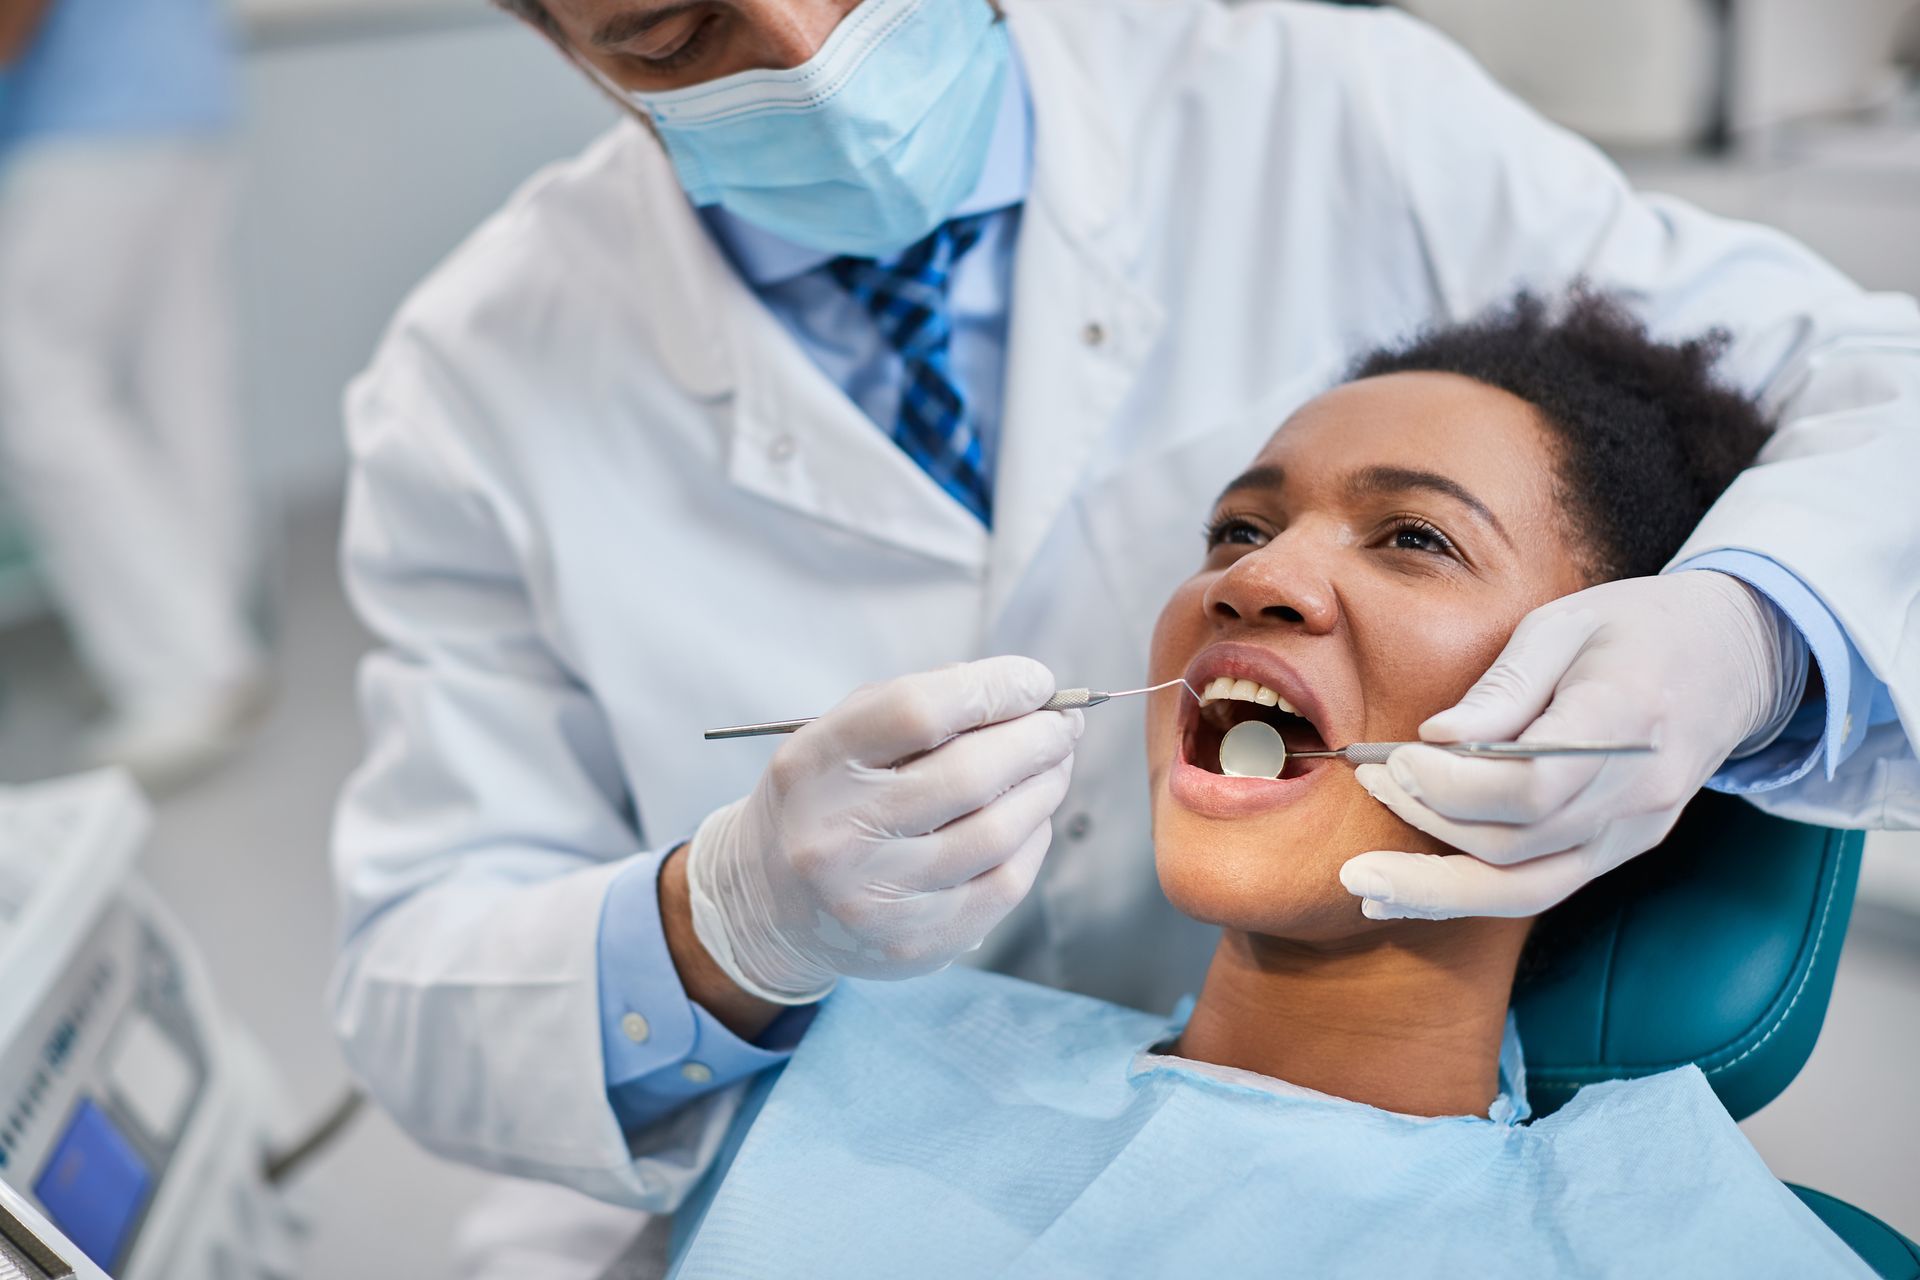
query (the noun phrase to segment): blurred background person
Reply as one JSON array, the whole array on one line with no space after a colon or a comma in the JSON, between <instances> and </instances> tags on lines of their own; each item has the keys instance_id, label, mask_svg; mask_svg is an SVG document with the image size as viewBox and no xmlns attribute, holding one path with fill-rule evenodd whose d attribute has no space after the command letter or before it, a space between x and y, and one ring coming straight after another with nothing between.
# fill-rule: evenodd
<instances>
[{"instance_id":1,"label":"blurred background person","mask_svg":"<svg viewBox=\"0 0 1920 1280\"><path fill-rule=\"evenodd\" d=\"M150 786L176 783L223 757L256 720L267 698L263 654L245 616L251 556L236 387L231 272L237 72L233 40L216 0L10 0L0 11L0 474L28 529L49 588L111 710L83 745L84 762L125 764Z\"/></svg>"}]
</instances>

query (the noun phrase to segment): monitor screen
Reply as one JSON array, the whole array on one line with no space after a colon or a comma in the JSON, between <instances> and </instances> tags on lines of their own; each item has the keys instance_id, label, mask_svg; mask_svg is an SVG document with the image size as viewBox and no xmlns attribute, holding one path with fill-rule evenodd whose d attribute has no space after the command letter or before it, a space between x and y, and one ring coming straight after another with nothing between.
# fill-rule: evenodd
<instances>
[{"instance_id":1,"label":"monitor screen","mask_svg":"<svg viewBox=\"0 0 1920 1280\"><path fill-rule=\"evenodd\" d=\"M35 1184L34 1193L50 1221L99 1267L112 1272L129 1242L129 1234L147 1200L152 1184L152 1172L109 1116L90 1099L83 1099Z\"/></svg>"}]
</instances>

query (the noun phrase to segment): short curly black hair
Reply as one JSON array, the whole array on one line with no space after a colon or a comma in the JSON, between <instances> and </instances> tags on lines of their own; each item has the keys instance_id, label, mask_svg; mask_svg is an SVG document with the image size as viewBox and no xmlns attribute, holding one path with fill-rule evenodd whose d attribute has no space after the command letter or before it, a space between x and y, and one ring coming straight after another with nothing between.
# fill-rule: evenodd
<instances>
[{"instance_id":1,"label":"short curly black hair","mask_svg":"<svg viewBox=\"0 0 1920 1280\"><path fill-rule=\"evenodd\" d=\"M1587 570L1595 582L1657 574L1677 552L1709 508L1756 456L1770 434L1770 425L1756 401L1716 381L1715 369L1728 341L1719 330L1678 344L1659 342L1618 300L1583 285L1574 287L1560 309L1527 292L1478 320L1429 329L1405 345L1363 355L1350 372L1353 379L1416 371L1454 373L1506 391L1531 404L1555 438L1560 502L1576 530L1596 546Z\"/></svg>"}]
</instances>

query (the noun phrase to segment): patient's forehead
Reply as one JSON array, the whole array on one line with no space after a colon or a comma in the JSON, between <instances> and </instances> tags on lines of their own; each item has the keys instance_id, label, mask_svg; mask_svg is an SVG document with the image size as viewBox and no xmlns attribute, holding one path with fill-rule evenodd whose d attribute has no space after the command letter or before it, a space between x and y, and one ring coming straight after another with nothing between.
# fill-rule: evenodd
<instances>
[{"instance_id":1,"label":"patient's forehead","mask_svg":"<svg viewBox=\"0 0 1920 1280\"><path fill-rule=\"evenodd\" d=\"M1286 500L1318 502L1336 497L1346 476L1375 465L1414 468L1440 473L1471 491L1510 527L1517 524L1564 543L1567 535L1560 520L1553 437L1534 405L1504 390L1453 373L1409 372L1369 378L1338 386L1304 405L1273 435L1256 463L1279 466L1286 476Z\"/></svg>"}]
</instances>

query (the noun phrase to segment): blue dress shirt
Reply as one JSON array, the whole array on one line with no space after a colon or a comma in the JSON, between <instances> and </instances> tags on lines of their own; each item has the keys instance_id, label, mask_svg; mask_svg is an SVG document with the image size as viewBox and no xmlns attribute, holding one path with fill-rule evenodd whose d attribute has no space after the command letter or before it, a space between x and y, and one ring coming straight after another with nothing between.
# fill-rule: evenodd
<instances>
[{"instance_id":1,"label":"blue dress shirt","mask_svg":"<svg viewBox=\"0 0 1920 1280\"><path fill-rule=\"evenodd\" d=\"M1002 410L1013 259L1031 168L1031 117L1024 74L1014 56L983 173L973 192L953 213L957 217L991 213L978 244L958 262L950 286L953 327L952 369L972 413L988 478L993 477ZM902 359L883 337L865 307L823 269L832 255L791 244L744 221L718 205L700 210L709 229L737 269L812 359L880 429L890 434L897 419L904 382Z\"/></svg>"},{"instance_id":2,"label":"blue dress shirt","mask_svg":"<svg viewBox=\"0 0 1920 1280\"><path fill-rule=\"evenodd\" d=\"M814 1012L803 1008L782 1016L756 1044L743 1041L687 997L668 954L658 904L658 878L666 853L640 854L612 885L603 910L599 936L600 1000L608 1097L624 1129L637 1131L693 1098L756 1074L787 1059ZM1824 682L1825 707L1810 701L1761 751L1726 766L1708 785L1744 794L1788 785L1824 759L1830 775L1857 746L1869 725L1892 719L1891 701L1830 612L1798 578L1764 555L1727 550L1692 559L1675 569L1709 569L1737 576L1772 601L1803 635ZM1028 87L1016 56L982 178L955 216L995 212L980 243L958 265L952 283L955 373L975 413L989 476L999 443L1014 251L1031 172L1032 126ZM823 270L831 256L784 241L715 206L700 210L705 223L744 279L820 367L881 430L891 433L903 382L901 364L866 312Z\"/></svg>"},{"instance_id":3,"label":"blue dress shirt","mask_svg":"<svg viewBox=\"0 0 1920 1280\"><path fill-rule=\"evenodd\" d=\"M625 1130L636 1131L690 1099L783 1062L812 1017L812 1009L796 1010L778 1019L756 1044L744 1042L686 995L668 953L658 906L658 879L665 853L639 855L609 888L599 935L600 1001L609 1100ZM981 178L954 215L990 214L979 243L958 262L950 285L954 326L951 367L973 413L988 477L992 476L1000 432L1014 253L1031 171L1031 108L1023 70L1016 55ZM853 298L824 270L832 255L791 244L713 205L699 212L732 264L810 356L880 430L892 434L904 378L901 358L885 340L862 303Z\"/></svg>"},{"instance_id":4,"label":"blue dress shirt","mask_svg":"<svg viewBox=\"0 0 1920 1280\"><path fill-rule=\"evenodd\" d=\"M231 130L238 115L238 74L233 37L217 0L55 0L20 62L0 72L0 150L21 142L61 138L209 136Z\"/></svg>"},{"instance_id":5,"label":"blue dress shirt","mask_svg":"<svg viewBox=\"0 0 1920 1280\"><path fill-rule=\"evenodd\" d=\"M1707 782L1710 788L1737 795L1763 792L1794 783L1820 764L1830 779L1861 744L1869 728L1897 719L1887 685L1875 676L1832 612L1799 577L1766 555L1740 550L1724 550L1697 556L1675 566L1674 570L1715 570L1739 578L1770 601L1801 634L1823 683L1822 697L1808 699L1791 716L1777 738L1756 753L1729 762Z\"/></svg>"}]
</instances>

